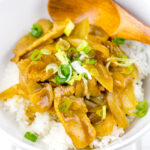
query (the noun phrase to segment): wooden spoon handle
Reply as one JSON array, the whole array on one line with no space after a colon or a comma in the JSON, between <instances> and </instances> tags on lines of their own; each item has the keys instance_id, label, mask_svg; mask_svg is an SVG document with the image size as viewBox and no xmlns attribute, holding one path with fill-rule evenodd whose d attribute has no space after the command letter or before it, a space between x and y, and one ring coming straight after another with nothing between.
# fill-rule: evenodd
<instances>
[{"instance_id":1,"label":"wooden spoon handle","mask_svg":"<svg viewBox=\"0 0 150 150\"><path fill-rule=\"evenodd\" d=\"M150 44L150 27L144 24L132 15L119 5L120 4L115 3L116 6L119 12L121 18L121 22L120 26L117 31L113 34L111 35L113 36L117 36L122 37L129 40L135 40L140 41L145 43Z\"/></svg>"}]
</instances>

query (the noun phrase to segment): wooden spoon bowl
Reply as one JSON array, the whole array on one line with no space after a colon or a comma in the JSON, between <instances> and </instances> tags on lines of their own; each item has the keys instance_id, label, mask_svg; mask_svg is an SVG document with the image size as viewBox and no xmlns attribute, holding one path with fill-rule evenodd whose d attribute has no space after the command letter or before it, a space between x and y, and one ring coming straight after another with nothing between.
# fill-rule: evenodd
<instances>
[{"instance_id":1,"label":"wooden spoon bowl","mask_svg":"<svg viewBox=\"0 0 150 150\"><path fill-rule=\"evenodd\" d=\"M150 27L144 24L133 16L118 4L114 2L111 0L98 0L100 1L94 0L49 0L48 5L48 10L51 17L54 21L63 20L66 18L69 18L75 22L79 22L83 19L85 18L89 18L90 23L102 28L103 29L107 32L109 36L115 36L122 37L126 39L140 41L145 43L150 44Z\"/></svg>"}]
</instances>

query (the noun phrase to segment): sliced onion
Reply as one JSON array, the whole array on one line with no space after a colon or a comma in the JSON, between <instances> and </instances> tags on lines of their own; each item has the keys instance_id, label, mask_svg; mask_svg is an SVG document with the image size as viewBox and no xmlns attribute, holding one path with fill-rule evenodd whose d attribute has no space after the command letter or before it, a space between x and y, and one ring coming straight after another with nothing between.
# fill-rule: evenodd
<instances>
[{"instance_id":1,"label":"sliced onion","mask_svg":"<svg viewBox=\"0 0 150 150\"><path fill-rule=\"evenodd\" d=\"M58 70L58 65L56 64L48 64L46 67L46 72L47 72L52 69L53 70L53 74L55 74Z\"/></svg>"}]
</instances>

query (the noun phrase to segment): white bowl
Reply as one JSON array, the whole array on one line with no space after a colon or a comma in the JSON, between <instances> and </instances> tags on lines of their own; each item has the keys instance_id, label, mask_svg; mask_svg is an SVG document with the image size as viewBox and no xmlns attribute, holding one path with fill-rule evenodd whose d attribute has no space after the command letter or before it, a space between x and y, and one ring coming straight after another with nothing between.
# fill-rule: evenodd
<instances>
[{"instance_id":1,"label":"white bowl","mask_svg":"<svg viewBox=\"0 0 150 150\"><path fill-rule=\"evenodd\" d=\"M2 78L4 69L9 60L9 59L12 54L12 49L20 37L28 32L33 23L37 21L38 19L43 18L49 18L49 16L47 10L47 0L0 0L0 78ZM34 144L28 143L24 140L23 135L18 128L18 126L16 122L11 117L6 115L5 113L1 111L0 114L0 129L16 144L21 147L25 149L31 150L46 149L44 146L36 143ZM120 148L133 141L139 137L150 128L150 120L149 122L150 110L147 115L143 118L136 120L130 127L122 138L109 146L106 150ZM140 19L147 24L150 25L150 8L149 10L150 5L150 1L148 0L116 0L120 3L134 14ZM150 85L150 76L148 76L145 81L144 85L145 93L145 99L149 100L150 102L150 91L149 93Z\"/></svg>"}]
</instances>

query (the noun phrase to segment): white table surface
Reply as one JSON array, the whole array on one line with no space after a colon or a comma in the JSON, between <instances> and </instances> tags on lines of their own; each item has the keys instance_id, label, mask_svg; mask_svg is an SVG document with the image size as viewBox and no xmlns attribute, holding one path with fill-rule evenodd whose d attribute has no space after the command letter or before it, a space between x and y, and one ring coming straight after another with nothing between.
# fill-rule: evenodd
<instances>
[{"instance_id":1,"label":"white table surface","mask_svg":"<svg viewBox=\"0 0 150 150\"><path fill-rule=\"evenodd\" d=\"M142 139L139 139L136 143L132 143L132 144L125 147L121 149L117 149L120 150L150 150L150 131L146 133L140 138ZM5 137L0 131L0 150L18 150L16 149L15 148L11 142L11 141L8 140L7 137Z\"/></svg>"}]
</instances>

